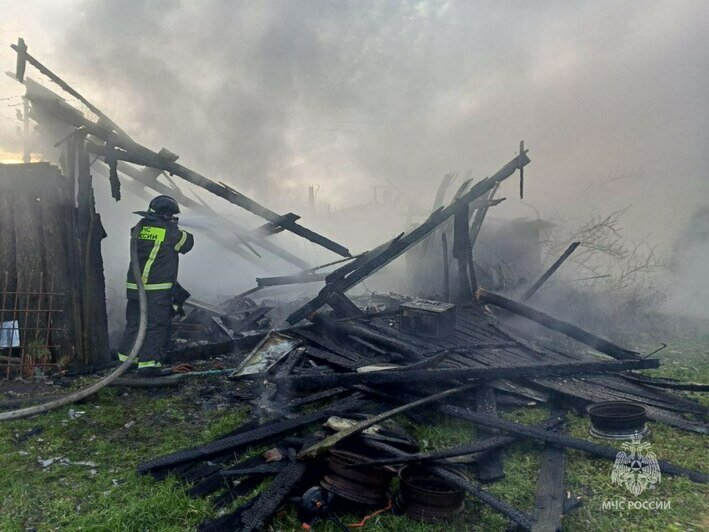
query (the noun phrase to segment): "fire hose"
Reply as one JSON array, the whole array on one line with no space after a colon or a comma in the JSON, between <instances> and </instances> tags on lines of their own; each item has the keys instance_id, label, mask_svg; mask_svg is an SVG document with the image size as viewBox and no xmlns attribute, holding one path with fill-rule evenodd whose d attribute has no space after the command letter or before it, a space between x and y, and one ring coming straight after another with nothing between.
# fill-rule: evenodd
<instances>
[{"instance_id":1,"label":"fire hose","mask_svg":"<svg viewBox=\"0 0 709 532\"><path fill-rule=\"evenodd\" d=\"M130 251L132 272L138 289L140 315L138 332L132 348L125 361L111 373L91 386L61 398L37 405L0 413L0 421L18 419L48 412L81 400L94 394L124 374L137 358L145 338L147 326L147 299L144 284L137 257L137 238L132 234Z\"/></svg>"}]
</instances>

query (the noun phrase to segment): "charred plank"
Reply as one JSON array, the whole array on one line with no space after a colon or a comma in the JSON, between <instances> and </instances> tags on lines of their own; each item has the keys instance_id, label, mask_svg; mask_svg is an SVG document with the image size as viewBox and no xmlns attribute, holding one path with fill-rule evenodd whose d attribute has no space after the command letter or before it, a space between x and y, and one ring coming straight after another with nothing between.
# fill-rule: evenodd
<instances>
[{"instance_id":1,"label":"charred plank","mask_svg":"<svg viewBox=\"0 0 709 532\"><path fill-rule=\"evenodd\" d=\"M388 370L366 373L349 373L306 375L295 375L274 380L281 386L291 389L308 390L343 386L424 382L439 382L475 379L486 381L503 378L568 375L624 371L630 369L659 368L659 361L655 359L584 362L561 364L533 365L498 367L463 368L455 369L432 369Z\"/></svg>"}]
</instances>

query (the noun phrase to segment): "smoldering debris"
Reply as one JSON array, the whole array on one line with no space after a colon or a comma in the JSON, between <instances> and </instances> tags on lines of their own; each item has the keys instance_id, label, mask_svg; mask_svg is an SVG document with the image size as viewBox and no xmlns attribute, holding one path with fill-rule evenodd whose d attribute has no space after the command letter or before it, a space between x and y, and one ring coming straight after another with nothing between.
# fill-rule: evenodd
<instances>
[{"instance_id":1,"label":"smoldering debris","mask_svg":"<svg viewBox=\"0 0 709 532\"><path fill-rule=\"evenodd\" d=\"M319 294L293 310L276 330L270 326L249 333L260 339L244 360L247 365L267 345L279 355L250 377L254 419L234 432L207 444L146 460L137 470L160 479L171 473L193 483L192 496L209 496L222 507L264 476L274 477L270 487L245 504L201 525L200 530L259 530L281 504L296 504L301 521L310 525L324 519L341 523L338 516L344 509L364 515L396 511L416 520L445 522L457 517L464 507L463 492L496 510L522 529L558 529L564 514L579 506L580 498L567 492L563 484L564 448L615 461L617 452L613 447L565 435L563 418L567 409L618 401L642 407L650 421L660 421L681 430L707 434L706 408L692 399L667 390L665 380L639 375L635 370L658 367L660 361L615 344L577 326L480 287L465 255L456 274L468 277L449 290L458 304L395 296L349 297L344 293L402 254L412 244L451 230L470 239L469 224L476 219L473 215L446 225L473 196L461 195L448 206L435 211L427 222L329 273ZM529 514L490 494L482 485L504 478L505 447L524 438L546 443L534 511ZM461 446L428 453L418 452L419 443L389 419L402 414L415 423L425 423L433 416L450 416L470 422L479 429L477 439ZM567 351L506 330L510 315L533 321L597 352ZM521 401L530 407L549 406L553 413L547 422L534 426L504 420L500 415L504 405ZM286 463L267 464L262 457L243 460L239 457L253 444L286 445ZM662 472L706 483L708 474L662 461ZM398 492L391 486L391 476L397 471L402 480ZM237 369L230 378L243 383L244 373ZM559 260L542 278L547 278L561 265ZM481 195L491 189L470 189ZM288 445L285 436L298 438ZM304 501L315 505L304 509Z\"/></svg>"},{"instance_id":2,"label":"smoldering debris","mask_svg":"<svg viewBox=\"0 0 709 532\"><path fill-rule=\"evenodd\" d=\"M424 222L394 236L382 228L382 244L353 257L347 247L300 223L295 213L279 214L232 188L176 162L179 156L163 148L156 151L140 144L19 45L16 78L26 84L32 117L47 131L70 128L72 134L61 141L65 176L76 178L73 161L95 155L104 166L115 200L121 199L119 184L140 193L146 189L175 196L181 205L227 228L234 239L204 223L201 232L246 262L280 259L299 269L296 273L257 278L253 289L215 304L193 299L184 315L174 320L168 361L177 364L175 375L146 380L125 378L119 385L176 386L188 378L223 375L251 407L251 419L211 442L143 460L136 469L161 481L171 474L187 483L190 497L207 497L224 515L201 524L200 530L262 530L281 506L294 504L304 525L327 519L344 528L339 516L343 509L366 517L393 510L422 521L448 521L462 513L467 495L492 508L521 529L559 529L564 513L572 510L579 500L564 489L564 450L568 448L613 461L618 451L565 434L566 410L617 401L640 405L650 422L660 421L678 430L707 434L706 407L680 392L703 387L640 375L637 370L659 367L660 361L619 345L567 321L525 304L577 248L575 243L533 283L521 278L507 280L498 268L481 266L476 245L488 211L504 202L495 196L501 182L518 176L521 196L524 190L524 168L532 162L522 141L515 155L484 180L465 179L449 203L443 199L452 180L447 175ZM504 477L505 447L519 440L541 441L545 446L534 513L526 513L490 493L483 485ZM468 444L424 453L419 442L392 418L399 415L418 425L443 416L464 420L479 429ZM253 230L224 219L199 202L156 179L164 170L265 220ZM405 254L410 263L408 273L429 298L394 293L353 295L352 291ZM316 268L273 242L273 234L286 231L344 257ZM36 67L89 108L100 119L94 121L24 75L27 63ZM501 414L507 405L551 408L548 421L534 426L507 420ZM528 320L585 348L570 349L510 327L511 318ZM263 288L322 283L316 296L257 298ZM228 356L239 358L233 367L194 372L193 361ZM706 483L708 474L660 461L663 473ZM236 509L233 502L250 492L266 477L271 484ZM271 451L253 456L248 449L266 444ZM507 296L524 288L522 302ZM397 474L400 480L398 492L391 480ZM93 177L84 171L85 186Z\"/></svg>"}]
</instances>

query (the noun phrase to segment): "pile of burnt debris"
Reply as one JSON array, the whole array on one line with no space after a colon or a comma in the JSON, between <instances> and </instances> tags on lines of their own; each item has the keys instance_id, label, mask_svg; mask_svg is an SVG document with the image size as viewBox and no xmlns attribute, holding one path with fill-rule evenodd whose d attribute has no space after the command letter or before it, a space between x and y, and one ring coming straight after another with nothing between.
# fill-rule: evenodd
<instances>
[{"instance_id":1,"label":"pile of burnt debris","mask_svg":"<svg viewBox=\"0 0 709 532\"><path fill-rule=\"evenodd\" d=\"M25 120L34 119L50 150L58 151L63 176L81 185L93 202L93 175L106 177L112 197L120 201L123 187L142 198L152 192L173 196L183 207L212 218L238 238L238 243L216 231L204 230L205 236L247 261L269 270L256 247L302 270L294 275L260 278L255 288L219 307L191 300L193 311L175 323L176 345L168 355L173 363L246 352L237 368L201 372L225 374L251 403L251 419L213 442L147 460L137 470L161 480L171 475L186 481L193 497L209 497L223 515L201 525L202 530L260 531L283 504L295 504L303 524L327 519L347 531L336 515L356 513L364 517L392 510L423 521L447 520L463 512L467 495L507 517L515 528L556 531L564 514L580 503L564 486L564 449L572 449L616 462L615 473L632 475L635 465L612 444L575 439L566 433L565 414L570 408L590 415L595 438L638 440L647 430L647 420L706 435L706 408L681 392L707 390L707 386L645 376L635 370L659 367L659 360L617 345L528 306L526 302L580 244L575 243L516 301L494 292L506 287L473 253L487 211L505 199L494 197L501 183L518 172L522 196L525 166L530 163L523 141L516 156L487 179L465 180L444 207L448 175L437 192L431 216L414 228L360 255L352 256L348 248L300 224L296 213L279 214L240 192L176 162L178 155L163 148L157 152L137 142L100 110L29 53L22 38L12 47L17 53L15 79L26 86ZM491 494L483 485L503 478L506 446L521 440L544 442L534 511L528 514ZM433 277L442 280L443 290L424 299L389 297L357 303L351 290L408 251L419 285ZM403 416L424 425L450 416L471 423L471 442L429 453L392 418ZM183 193L171 178L168 184L157 179L165 172L265 220L265 224L253 230L212 211L207 204ZM284 230L343 257L335 263L314 267L277 245L270 237ZM325 282L316 297L278 306L245 298L266 287ZM592 349L573 352L511 328L509 316L522 317ZM549 419L535 426L504 419L504 408L538 406L549 410ZM24 74L28 63L91 111L90 116ZM647 474L682 475L696 482L707 482L709 475L657 460ZM273 477L267 487L235 510L236 500L253 492L267 477ZM163 385L180 382L180 375L155 378ZM267 452L253 456L256 447L270 448Z\"/></svg>"},{"instance_id":2,"label":"pile of burnt debris","mask_svg":"<svg viewBox=\"0 0 709 532\"><path fill-rule=\"evenodd\" d=\"M304 524L327 519L346 529L336 515L396 511L422 521L446 521L463 511L467 494L507 517L512 525L523 529L557 530L564 514L581 503L564 485L564 450L568 448L613 461L619 470L633 466L618 459L617 443L592 442L572 437L565 432L565 411L589 412L595 437L612 440L638 438L647 432L647 420L706 435L706 408L680 391L707 391L705 386L646 376L633 371L659 367L659 360L619 346L522 303L478 287L472 255L473 240L498 183L528 163L524 151L495 175L459 192L454 200L416 228L322 276L326 284L315 298L300 303L286 318L287 327L273 328L266 321L271 307L236 298L230 312L203 304L183 321L189 322L193 314L222 336L225 351L244 347L248 353L228 377L248 386L253 418L215 441L142 462L137 470L161 480L172 474L190 484L189 493L195 497L210 497L224 515L201 525L203 531L262 529L283 504L294 503ZM344 293L436 231L445 231L452 217L453 258L458 260L455 304L448 302L447 248L444 255L445 301L386 296L376 304L358 303ZM483 485L504 477L505 447L524 438L544 442L534 513L526 513L491 494ZM422 453L418 442L392 419L398 415L424 425L447 416L464 420L477 429L469 444ZM592 349L570 351L529 336L508 323L510 317L524 318ZM550 418L536 426L510 421L501 416L505 407L548 407ZM659 460L662 475L683 475L696 482L707 482L709 475ZM254 490L267 476L274 479L258 495L234 510L232 502ZM560 264L559 260L531 287L536 290ZM251 450L259 445L271 449L254 457ZM295 283L313 273L288 278ZM488 201L474 203L484 195Z\"/></svg>"},{"instance_id":3,"label":"pile of burnt debris","mask_svg":"<svg viewBox=\"0 0 709 532\"><path fill-rule=\"evenodd\" d=\"M565 433L565 411L589 409L595 436L612 440L643 436L647 430L646 420L659 421L680 429L706 434L705 407L670 389L706 391L703 386L645 376L632 371L659 367L659 360L621 347L580 328L501 295L479 288L472 247L499 183L530 162L522 145L518 156L496 174L471 186L466 181L448 206L437 208L423 224L325 274L310 269L293 276L260 280L257 287L325 280L325 285L314 299L299 302L285 320L289 326L273 329L268 322L271 306L259 305L242 296L216 309L203 304L183 320L182 326L198 323L223 337L222 343L204 345L204 349L247 347L248 353L228 378L249 383L252 419L215 441L143 462L137 471L162 479L172 474L189 483L192 497L209 497L224 515L201 526L201 530L260 530L283 504L294 503L304 524L327 518L346 531L337 514L343 511L368 515L394 510L421 521L443 521L463 512L466 494L495 509L521 529L557 530L564 514L581 503L564 488L564 449L569 448L617 461L617 448L572 437ZM373 305L345 296L346 292L420 242L428 244L438 236L443 245L444 302L387 296ZM523 438L545 442L534 511L531 515L490 494L482 485L504 477L504 447ZM420 452L419 443L391 419L401 414L422 425L446 415L470 422L477 430L470 443L433 452ZM534 341L505 322L508 316L521 316L592 349L572 352ZM548 406L550 418L537 426L508 421L499 415L504 407ZM686 476L697 482L707 482L709 475L660 461L662 474ZM575 244L534 283L522 299L527 300L574 250ZM268 476L274 478L261 493L233 511L231 502L250 493ZM448 260L457 260L455 297L450 297ZM248 451L255 446L273 446L265 454L250 456ZM445 232L452 230L453 244L450 256ZM181 354L195 353L194 344L187 343Z\"/></svg>"},{"instance_id":4,"label":"pile of burnt debris","mask_svg":"<svg viewBox=\"0 0 709 532\"><path fill-rule=\"evenodd\" d=\"M564 449L570 448L613 461L618 457L617 443L593 443L564 434L566 408L584 412L588 406L596 435L614 440L646 432L646 420L659 421L684 430L706 434L705 407L666 388L692 389L692 385L643 376L630 370L658 367L658 360L644 357L498 295L478 290L478 301L463 305L421 300L404 301L399 308L349 316L319 312L309 314L309 323L284 329L255 332L236 339L236 343L257 342L229 378L250 385L253 418L217 440L140 463L138 471L162 479L172 474L189 483L192 497L211 497L216 507L226 507L237 498L250 493L267 477L274 477L268 487L246 504L202 526L203 530L260 530L285 502L297 505L302 522L312 523L319 518L337 521L337 512L371 514L379 510L399 511L414 519L438 522L462 512L466 493L499 511L522 529L554 530L560 526L562 516L581 502L564 487ZM481 484L502 479L505 447L524 438L545 442L534 515L527 514L490 494ZM466 444L433 452L419 452L419 443L391 419L402 414L418 424L428 424L444 415L465 420L477 428L477 438ZM566 333L606 356L570 353L532 343L509 330L494 310L520 313ZM524 406L549 407L549 419L538 425L527 425L502 419L499 409ZM697 482L706 482L709 475L660 461L662 474L686 476ZM265 453L252 456L245 451L256 446L273 447ZM399 476L397 493L391 493L392 479Z\"/></svg>"}]
</instances>

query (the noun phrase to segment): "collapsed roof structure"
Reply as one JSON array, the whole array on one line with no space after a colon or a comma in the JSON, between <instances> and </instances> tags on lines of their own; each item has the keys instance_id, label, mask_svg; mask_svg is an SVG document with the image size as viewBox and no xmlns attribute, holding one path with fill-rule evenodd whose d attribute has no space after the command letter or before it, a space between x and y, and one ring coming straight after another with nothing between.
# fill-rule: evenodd
<instances>
[{"instance_id":1,"label":"collapsed roof structure","mask_svg":"<svg viewBox=\"0 0 709 532\"><path fill-rule=\"evenodd\" d=\"M261 321L272 308L254 305L235 319L233 311L196 303L220 327L213 343L223 352L241 353L243 362L229 377L247 384L254 418L215 441L144 461L137 470L161 480L171 473L191 484L190 494L196 497L212 496L215 505L225 507L266 477L274 477L270 485L251 501L202 526L202 530L261 530L280 506L315 483L324 489L314 500L321 509L330 495L368 507L382 500L378 492L366 499L367 488L382 490L380 483L369 480L392 465L417 464L424 488L442 481L444 488L464 492L495 509L524 530L556 530L575 503L563 487L564 449L568 448L615 461L616 449L571 437L564 432L564 410L612 401L639 403L648 419L680 429L706 435L706 407L670 389L700 390L704 387L645 376L633 371L658 367L660 361L617 345L569 323L482 287L474 258L474 245L489 208L502 201L494 197L501 182L519 173L522 188L524 167L531 162L522 142L518 154L485 180L465 180L451 202L444 206L442 192L436 197L438 206L423 223L356 257L343 245L299 224L296 213L278 214L227 185L216 182L176 162L179 157L165 149L154 151L135 142L128 134L30 54L22 41L13 46L19 56L15 78L26 85L31 117L48 130L60 124L70 129L66 142L66 175L90 176L89 153L101 158L116 200L122 184L142 195L146 189L175 197L183 206L216 217L207 206L156 180L163 171L179 177L263 218L267 223L253 230L226 220L239 242L211 232L208 236L246 260L253 260L255 246L303 270L295 275L259 278L256 288L303 282L325 282L317 296L289 310L284 326L275 330ZM417 245L434 257L440 240L443 251L439 272L444 281L443 302L391 296L384 305L361 304L347 292ZM502 478L505 446L524 438L545 442L534 515L520 510L483 489L481 484ZM431 453L418 453L418 444L386 424L393 417L402 414L424 424L431 415L456 417L478 426L478 438L465 445ZM269 235L287 230L345 258L344 264L326 274L271 242ZM596 351L570 351L524 335L504 322L510 314L523 317ZM89 108L98 118L91 121L52 92L24 77L28 62ZM551 416L542 425L532 426L505 420L498 414L505 405L550 406ZM399 505L423 520L460 512L459 500L445 513L434 507L411 504L411 492L400 495ZM662 473L707 483L708 474L661 462ZM575 249L573 245L526 291L525 300L532 296ZM276 456L241 459L243 451L254 445L277 446ZM331 434L311 430L326 420ZM162 378L161 385L178 384L180 376ZM641 434L645 424L636 431L616 431L615 435ZM337 518L323 511L306 517ZM458 463L463 456L474 468ZM196 350L188 344L180 355ZM403 486L412 479L402 474ZM455 261L455 276L448 268Z\"/></svg>"}]
</instances>

